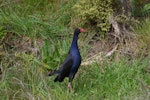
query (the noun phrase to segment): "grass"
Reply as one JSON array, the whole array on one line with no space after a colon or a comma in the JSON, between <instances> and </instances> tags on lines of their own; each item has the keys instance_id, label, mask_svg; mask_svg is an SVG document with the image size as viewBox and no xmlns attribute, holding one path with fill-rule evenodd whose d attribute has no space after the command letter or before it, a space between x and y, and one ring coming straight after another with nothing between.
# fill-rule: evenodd
<instances>
[{"instance_id":1,"label":"grass","mask_svg":"<svg viewBox=\"0 0 150 100\"><path fill-rule=\"evenodd\" d=\"M47 73L33 60L35 59L29 56L24 57L22 53L22 60L19 56L20 61L25 63L20 66L11 66L11 67L4 70L3 76L0 87L1 87L1 96L4 100L11 99L15 100L19 99L34 99L51 100L49 99L56 100L67 100L65 99L72 100L77 100L84 99L82 100L93 99L100 99L100 98L105 100L109 99L110 100L126 100L127 98L131 100L137 97L139 97L139 98L147 93L149 93L149 88L145 88L150 85L150 82L149 73L145 71L146 67L147 69L149 57L143 60L136 60L132 62L122 59L121 62L105 62L103 66L106 66L105 67L105 72L102 72L101 67L102 65L98 63L88 66L81 66L76 78L73 82L74 91L73 92L68 94L68 97L66 96L68 92L67 87L67 79L62 83L54 83L53 81L54 77L48 77L44 74ZM19 64L19 61L15 62ZM145 96L149 97L149 94Z\"/></svg>"},{"instance_id":2,"label":"grass","mask_svg":"<svg viewBox=\"0 0 150 100\"><path fill-rule=\"evenodd\" d=\"M148 53L146 54L150 54L150 46L149 48L150 39L149 41L150 33L149 35L150 29L150 18L148 17L146 17L145 20L141 21L140 25L136 25L138 26L134 29L136 29L136 34L137 32L140 36L143 43L142 43L144 48L146 48L145 51ZM142 50L144 51L144 49Z\"/></svg>"},{"instance_id":3,"label":"grass","mask_svg":"<svg viewBox=\"0 0 150 100\"><path fill-rule=\"evenodd\" d=\"M12 3L1 8L0 11L0 39L3 39L8 32L12 32L18 34L18 35L32 38L33 40L37 38L44 38L44 43L40 50L40 54L38 57L31 53L20 52L10 49L14 52L5 51L0 47L0 65L2 73L0 76L0 98L3 100L61 100L88 100L92 99L97 100L132 100L136 99L141 100L149 99L150 97L149 92L150 94L149 60L149 56L144 59L143 55L139 58L133 60L127 60L126 57L122 58L119 62L114 60L106 59L103 63L99 62L86 66L81 66L73 82L74 91L71 93L68 92L67 85L68 80L66 78L63 83L54 83L53 80L56 77L47 77L47 69L54 69L58 67L63 61L69 48L71 42L73 29L70 25L69 27L72 16L71 12L71 8L73 4L76 0L66 1L66 2L59 0L55 1L43 0L23 0L14 4ZM89 32L88 35L80 34L79 45L81 53L83 60L87 58L87 53L90 47L87 43L91 40L91 35ZM138 28L138 32L144 33L145 29L149 34L149 28L143 29ZM7 0L8 3L12 1ZM146 24L145 27L149 27ZM33 46L36 47L37 45Z\"/></svg>"}]
</instances>

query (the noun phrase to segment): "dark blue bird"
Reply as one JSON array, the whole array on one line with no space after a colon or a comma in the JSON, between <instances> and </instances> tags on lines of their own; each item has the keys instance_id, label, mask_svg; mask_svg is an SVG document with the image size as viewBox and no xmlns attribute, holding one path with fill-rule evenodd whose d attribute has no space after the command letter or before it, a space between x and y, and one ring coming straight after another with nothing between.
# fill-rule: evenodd
<instances>
[{"instance_id":1,"label":"dark blue bird","mask_svg":"<svg viewBox=\"0 0 150 100\"><path fill-rule=\"evenodd\" d=\"M72 43L70 47L70 49L66 58L62 64L59 68L58 70L53 71L48 74L50 76L55 75L53 74L57 74L56 79L55 77L54 82L58 82L56 81L62 82L66 76L67 77L69 78L68 87L71 92L72 90L71 81L73 80L75 75L78 70L79 67L81 63L81 58L80 53L78 47L78 42L77 44L78 38L79 33L84 32L85 32L87 31L81 28L76 28L78 29L75 29L73 38Z\"/></svg>"}]
</instances>

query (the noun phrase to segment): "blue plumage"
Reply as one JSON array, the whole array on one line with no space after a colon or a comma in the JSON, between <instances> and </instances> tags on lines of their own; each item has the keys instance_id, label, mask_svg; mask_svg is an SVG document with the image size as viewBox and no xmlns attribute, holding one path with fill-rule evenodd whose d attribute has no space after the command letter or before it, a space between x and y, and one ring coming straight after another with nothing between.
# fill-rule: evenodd
<instances>
[{"instance_id":1,"label":"blue plumage","mask_svg":"<svg viewBox=\"0 0 150 100\"><path fill-rule=\"evenodd\" d=\"M71 86L70 82L72 81L75 75L78 70L79 67L81 63L81 58L80 53L78 47L78 42L77 44L78 38L78 36L80 32L86 32L85 30L81 28L76 28L78 29L75 29L73 38L72 43L70 47L70 49L66 58L63 63L59 68L59 69L49 73L49 76L56 74L57 74L56 78L55 78L54 82L58 82L57 81L61 82L63 81L65 77L68 77L69 78L69 82L68 87L70 83L70 87Z\"/></svg>"}]
</instances>

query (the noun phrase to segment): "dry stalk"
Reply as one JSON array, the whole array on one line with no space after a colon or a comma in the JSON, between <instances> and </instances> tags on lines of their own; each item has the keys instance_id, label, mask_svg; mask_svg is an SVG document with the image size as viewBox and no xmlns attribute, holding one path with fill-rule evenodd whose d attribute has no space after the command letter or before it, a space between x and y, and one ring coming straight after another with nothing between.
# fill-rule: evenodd
<instances>
[{"instance_id":1,"label":"dry stalk","mask_svg":"<svg viewBox=\"0 0 150 100\"><path fill-rule=\"evenodd\" d=\"M117 22L117 20L116 22L112 16L109 18L110 25L111 24L114 29L114 36L120 40L121 31Z\"/></svg>"},{"instance_id":2,"label":"dry stalk","mask_svg":"<svg viewBox=\"0 0 150 100\"><path fill-rule=\"evenodd\" d=\"M100 52L97 54L96 54L93 56L89 58L81 63L82 66L86 66L98 61L102 61L104 58L109 57L117 50L118 46L118 43L116 46L103 57L102 56L102 52Z\"/></svg>"}]
</instances>

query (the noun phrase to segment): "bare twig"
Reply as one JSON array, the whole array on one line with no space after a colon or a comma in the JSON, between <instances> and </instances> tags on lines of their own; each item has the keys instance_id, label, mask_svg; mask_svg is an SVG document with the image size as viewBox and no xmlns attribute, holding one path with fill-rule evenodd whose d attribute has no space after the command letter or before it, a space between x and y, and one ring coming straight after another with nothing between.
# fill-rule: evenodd
<instances>
[{"instance_id":1,"label":"bare twig","mask_svg":"<svg viewBox=\"0 0 150 100\"><path fill-rule=\"evenodd\" d=\"M102 52L99 53L89 58L85 61L83 61L83 63L80 64L85 66L88 65L89 65L95 62L103 60L102 56ZM104 58L109 57L115 52L118 47L118 45L116 45L113 49L104 56Z\"/></svg>"},{"instance_id":2,"label":"bare twig","mask_svg":"<svg viewBox=\"0 0 150 100\"><path fill-rule=\"evenodd\" d=\"M117 44L112 50L105 55L105 57L109 57L117 50L118 46Z\"/></svg>"},{"instance_id":3,"label":"bare twig","mask_svg":"<svg viewBox=\"0 0 150 100\"><path fill-rule=\"evenodd\" d=\"M121 52L123 51L116 50L116 52L117 52L129 55L135 55L133 53L125 52Z\"/></svg>"},{"instance_id":4,"label":"bare twig","mask_svg":"<svg viewBox=\"0 0 150 100\"><path fill-rule=\"evenodd\" d=\"M89 65L99 60L102 60L101 54L103 53L101 52L97 54L96 54L93 56L82 62L81 65L85 65L83 66Z\"/></svg>"}]
</instances>

